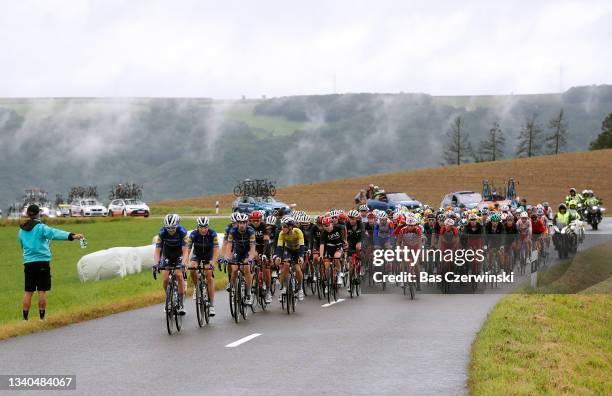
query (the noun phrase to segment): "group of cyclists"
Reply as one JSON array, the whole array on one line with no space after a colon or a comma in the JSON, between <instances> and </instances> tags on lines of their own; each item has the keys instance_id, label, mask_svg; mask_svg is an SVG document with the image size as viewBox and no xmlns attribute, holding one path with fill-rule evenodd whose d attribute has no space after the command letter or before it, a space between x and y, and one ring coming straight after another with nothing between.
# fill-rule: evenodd
<instances>
[{"instance_id":1,"label":"group of cyclists","mask_svg":"<svg viewBox=\"0 0 612 396\"><path fill-rule=\"evenodd\" d=\"M291 268L297 282L296 294L299 301L304 299L303 282L317 282L316 276L325 277L332 269L335 276L334 283L339 287L346 284L347 273L359 270L356 282L373 273L372 257L375 250L402 247L415 250L424 248L445 250L468 249L483 249L487 254L483 263L472 262L461 270L477 273L503 271L510 273L521 256L535 249L546 256L551 226L559 221L567 224L581 216L576 210L577 200L590 198L588 192L578 197L572 188L567 204L561 203L556 214L547 201L533 206L522 201L512 205L489 204L483 207L468 208L463 205L435 209L428 206L411 210L404 207L389 211L373 210L363 203L350 210L332 209L322 215L312 216L302 211L295 211L290 214L275 211L267 216L265 211L254 211L250 214L233 212L225 230L222 248L216 231L210 227L208 217L197 217L197 229L189 232L180 224L180 217L176 214L167 214L157 236L154 260L160 266L185 267L195 285L198 276L197 265L203 265L207 284L213 285L215 263L229 274L228 291L240 267L244 275L246 288L245 304L253 305L253 265L262 271L265 304L271 304L276 278L281 286L279 302L287 292L286 279ZM390 273L400 271L438 273L457 270L451 262L421 261L416 258L415 262L406 261L386 263L381 270ZM182 315L186 286L183 271L176 271ZM211 316L215 315L214 303L215 291L213 286L207 289ZM163 285L165 290L168 282L168 271L163 271ZM415 288L420 289L419 276Z\"/></svg>"}]
</instances>

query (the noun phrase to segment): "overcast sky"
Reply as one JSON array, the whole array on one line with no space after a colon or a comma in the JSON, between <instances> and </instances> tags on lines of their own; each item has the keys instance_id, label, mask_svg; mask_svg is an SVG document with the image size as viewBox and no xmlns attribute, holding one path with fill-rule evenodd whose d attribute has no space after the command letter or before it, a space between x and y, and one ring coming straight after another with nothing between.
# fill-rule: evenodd
<instances>
[{"instance_id":1,"label":"overcast sky","mask_svg":"<svg viewBox=\"0 0 612 396\"><path fill-rule=\"evenodd\" d=\"M0 97L94 96L115 97L203 97L228 98L357 92L422 92L438 95L497 94L555 92L576 85L612 83L612 1L476 1L472 2L402 1L229 1L169 1L46 1L0 0Z\"/></svg>"}]
</instances>

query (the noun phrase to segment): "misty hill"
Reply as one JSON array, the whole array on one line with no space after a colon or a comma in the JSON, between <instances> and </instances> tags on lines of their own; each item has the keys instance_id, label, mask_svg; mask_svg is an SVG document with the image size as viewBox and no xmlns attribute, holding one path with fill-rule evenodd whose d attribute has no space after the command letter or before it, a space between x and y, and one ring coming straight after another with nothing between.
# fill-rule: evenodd
<instances>
[{"instance_id":1,"label":"misty hill","mask_svg":"<svg viewBox=\"0 0 612 396\"><path fill-rule=\"evenodd\" d=\"M425 94L354 94L288 97L259 100L215 101L208 99L0 99L0 207L5 208L9 202L19 199L25 187L41 187L53 195L58 192L65 194L72 185L98 185L103 199L112 182L131 181L144 184L145 200L157 200L227 192L242 178L269 177L284 185L435 166L441 164L446 132L455 116L462 116L474 147L483 138L494 121L498 121L506 137L506 158L513 157L518 133L527 116L538 114L537 121L546 132L549 119L563 108L567 117L569 133L567 151L585 150L601 129L601 122L612 109L612 86L574 87L561 94L457 97L436 97Z\"/></svg>"}]
</instances>

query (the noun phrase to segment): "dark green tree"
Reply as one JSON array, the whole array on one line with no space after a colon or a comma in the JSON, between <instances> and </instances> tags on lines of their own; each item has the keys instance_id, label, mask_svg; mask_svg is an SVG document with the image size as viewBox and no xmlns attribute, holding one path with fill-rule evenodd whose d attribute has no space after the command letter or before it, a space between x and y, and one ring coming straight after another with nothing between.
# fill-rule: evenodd
<instances>
[{"instance_id":1,"label":"dark green tree","mask_svg":"<svg viewBox=\"0 0 612 396\"><path fill-rule=\"evenodd\" d=\"M526 117L525 123L522 127L518 139L519 141L516 153L517 157L530 157L538 155L540 153L542 141L541 140L541 136L542 130L540 126L537 122L537 114L534 113L531 117Z\"/></svg>"},{"instance_id":2,"label":"dark green tree","mask_svg":"<svg viewBox=\"0 0 612 396\"><path fill-rule=\"evenodd\" d=\"M465 131L463 119L459 116L456 116L452 124L451 128L447 133L448 142L446 146L444 154L445 164L452 165L459 165L462 163L468 162L468 158L472 157L473 150L470 142L469 141L469 134Z\"/></svg>"},{"instance_id":3,"label":"dark green tree","mask_svg":"<svg viewBox=\"0 0 612 396\"><path fill-rule=\"evenodd\" d=\"M495 121L488 134L487 138L481 141L479 145L478 154L476 161L478 162L487 161L495 161L503 157L504 153L505 138L498 122Z\"/></svg>"},{"instance_id":4,"label":"dark green tree","mask_svg":"<svg viewBox=\"0 0 612 396\"><path fill-rule=\"evenodd\" d=\"M561 152L566 147L567 141L567 135L568 125L565 119L564 110L561 108L559 114L551 119L550 119L549 123L549 127L551 130L551 134L547 136L545 140L551 147L550 154L557 154Z\"/></svg>"},{"instance_id":5,"label":"dark green tree","mask_svg":"<svg viewBox=\"0 0 612 396\"><path fill-rule=\"evenodd\" d=\"M595 140L592 141L589 146L589 150L596 150L601 149L612 148L612 113L609 113L602 123L602 130Z\"/></svg>"}]
</instances>

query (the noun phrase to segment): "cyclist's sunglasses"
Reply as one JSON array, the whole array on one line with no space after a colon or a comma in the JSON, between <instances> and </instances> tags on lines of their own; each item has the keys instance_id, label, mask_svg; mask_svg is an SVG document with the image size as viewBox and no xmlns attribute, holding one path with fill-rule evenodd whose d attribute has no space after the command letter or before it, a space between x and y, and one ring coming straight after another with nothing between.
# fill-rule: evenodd
<instances>
[{"instance_id":1,"label":"cyclist's sunglasses","mask_svg":"<svg viewBox=\"0 0 612 396\"><path fill-rule=\"evenodd\" d=\"M166 230L170 231L174 231L178 228L176 227L165 227Z\"/></svg>"},{"instance_id":2,"label":"cyclist's sunglasses","mask_svg":"<svg viewBox=\"0 0 612 396\"><path fill-rule=\"evenodd\" d=\"M199 229L207 229L210 227L207 225L203 226L198 226Z\"/></svg>"}]
</instances>

